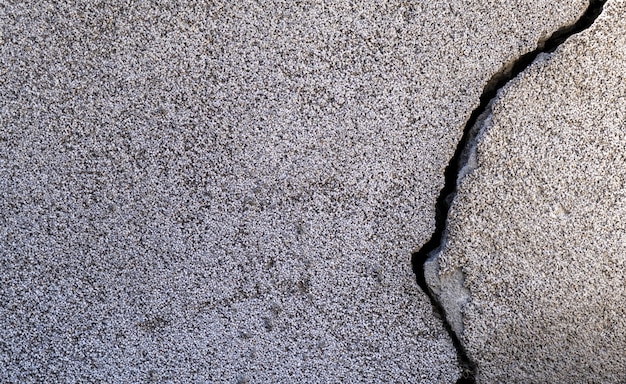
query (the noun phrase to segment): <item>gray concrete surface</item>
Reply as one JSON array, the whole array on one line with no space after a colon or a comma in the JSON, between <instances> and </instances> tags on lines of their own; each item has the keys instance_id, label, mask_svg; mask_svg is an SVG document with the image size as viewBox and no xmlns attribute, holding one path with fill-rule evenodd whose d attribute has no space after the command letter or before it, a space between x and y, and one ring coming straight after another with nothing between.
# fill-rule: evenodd
<instances>
[{"instance_id":1,"label":"gray concrete surface","mask_svg":"<svg viewBox=\"0 0 626 384\"><path fill-rule=\"evenodd\" d=\"M2 2L0 15L0 382L452 382L459 373L454 349L424 295L418 291L409 263L410 252L425 243L434 227L434 202L443 183L444 169L485 84L492 74L557 28L578 18L585 1L486 1L244 2L133 2L65 1Z\"/></svg>"},{"instance_id":2,"label":"gray concrete surface","mask_svg":"<svg viewBox=\"0 0 626 384\"><path fill-rule=\"evenodd\" d=\"M437 263L431 263L431 282L436 284L437 276L447 310L455 321L462 342L473 360L479 364L479 383L622 383L626 381L626 221L626 31L626 1L608 1L603 13L591 28L565 42L555 53L543 56L504 89L495 103L477 144L477 167L462 180L450 215L447 245Z\"/></svg>"}]
</instances>

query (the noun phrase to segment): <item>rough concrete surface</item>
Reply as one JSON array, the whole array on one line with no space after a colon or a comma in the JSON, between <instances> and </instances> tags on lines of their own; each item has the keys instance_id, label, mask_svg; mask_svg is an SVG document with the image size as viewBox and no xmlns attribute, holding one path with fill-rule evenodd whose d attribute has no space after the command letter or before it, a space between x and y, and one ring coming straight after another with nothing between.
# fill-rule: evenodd
<instances>
[{"instance_id":1,"label":"rough concrete surface","mask_svg":"<svg viewBox=\"0 0 626 384\"><path fill-rule=\"evenodd\" d=\"M424 294L418 291L409 263L409 253L427 240L434 226L434 202L443 184L444 169L485 84L494 73L556 29L575 20L585 8L585 1L393 1L209 2L135 1L71 1L1 2L0 13L0 382L409 382L453 382L459 374L455 350ZM561 203L574 216L576 207Z\"/></svg>"},{"instance_id":2,"label":"rough concrete surface","mask_svg":"<svg viewBox=\"0 0 626 384\"><path fill-rule=\"evenodd\" d=\"M500 92L477 143L477 167L462 180L449 217L447 244L436 263L430 263L430 272L437 271L440 282L431 275L431 282L443 290L443 303L452 318L463 318L456 328L470 358L479 365L478 383L622 383L626 380L626 167L626 1L608 1L604 11L590 29L569 39L552 54L544 55Z\"/></svg>"}]
</instances>

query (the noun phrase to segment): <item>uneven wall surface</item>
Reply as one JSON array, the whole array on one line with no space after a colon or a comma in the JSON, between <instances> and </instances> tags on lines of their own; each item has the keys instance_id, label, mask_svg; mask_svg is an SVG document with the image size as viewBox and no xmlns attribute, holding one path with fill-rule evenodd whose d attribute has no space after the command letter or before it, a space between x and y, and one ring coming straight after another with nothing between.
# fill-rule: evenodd
<instances>
[{"instance_id":1,"label":"uneven wall surface","mask_svg":"<svg viewBox=\"0 0 626 384\"><path fill-rule=\"evenodd\" d=\"M624 275L626 264L626 55L626 1L608 1L604 11L590 29L569 39L552 54L544 55L503 89L486 120L477 144L476 166L461 182L449 217L447 242L442 254L431 265L431 282L442 298L450 317L463 319L455 328L471 359L478 364L478 382L537 383L622 383L626 381L626 295Z\"/></svg>"},{"instance_id":2,"label":"uneven wall surface","mask_svg":"<svg viewBox=\"0 0 626 384\"><path fill-rule=\"evenodd\" d=\"M443 184L443 174L466 121L490 77L559 27L574 21L585 10L585 1L464 1L398 1L208 2L135 1L131 2L74 1L2 2L0 9L0 382L338 382L342 381L453 382L460 373L455 349L425 295L418 290L409 262L410 253L429 239L434 225L434 203ZM561 202L563 211L575 216L576 202ZM598 182L610 182L600 166ZM533 81L558 81L557 75ZM598 254L583 253L595 261Z\"/></svg>"}]
</instances>

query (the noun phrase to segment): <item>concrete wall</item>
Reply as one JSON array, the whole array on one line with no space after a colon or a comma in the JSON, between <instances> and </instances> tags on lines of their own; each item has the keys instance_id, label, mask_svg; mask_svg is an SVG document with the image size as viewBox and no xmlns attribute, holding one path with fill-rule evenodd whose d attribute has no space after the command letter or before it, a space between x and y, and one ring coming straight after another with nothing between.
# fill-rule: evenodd
<instances>
[{"instance_id":1,"label":"concrete wall","mask_svg":"<svg viewBox=\"0 0 626 384\"><path fill-rule=\"evenodd\" d=\"M588 5L583 1L447 1L411 2L396 1L203 2L134 1L12 2L0 7L0 382L453 382L463 376L465 355L478 365L478 380L493 382L508 376L524 380L569 381L563 370L579 362L578 375L590 368L589 380L624 381L620 351L621 271L619 197L624 178L621 171L623 40L622 3L614 0L597 23L513 80L499 96L477 150L477 168L461 183L450 219L449 243L430 273L441 283L452 269L461 271L464 297L459 308L442 317L416 283L409 258L431 238L436 225L435 205L445 183L444 172L489 81L561 28L576 23ZM528 244L523 218L535 220L534 232L546 237ZM453 315L463 325L451 334L445 329ZM553 318L521 332L520 323ZM540 364L543 354L568 361ZM548 193L530 204L524 193ZM572 290L570 284L586 284L584 290ZM546 253L554 263L540 266ZM523 302L536 312L518 309ZM610 370L594 375L606 363ZM574 344L579 354L564 350Z\"/></svg>"}]
</instances>

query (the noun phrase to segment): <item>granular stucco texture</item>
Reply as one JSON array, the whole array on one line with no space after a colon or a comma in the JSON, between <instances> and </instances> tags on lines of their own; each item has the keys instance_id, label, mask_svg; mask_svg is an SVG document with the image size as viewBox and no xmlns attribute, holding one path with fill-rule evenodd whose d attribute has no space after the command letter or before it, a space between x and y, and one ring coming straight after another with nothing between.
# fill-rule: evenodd
<instances>
[{"instance_id":1,"label":"granular stucco texture","mask_svg":"<svg viewBox=\"0 0 626 384\"><path fill-rule=\"evenodd\" d=\"M626 1L608 1L603 13L589 29L570 38L552 54L544 55L501 91L478 139L475 168L461 181L449 216L447 243L437 262L430 263L430 282L441 294L449 316L461 315L456 327L470 358L479 365L478 383L624 383L626 379L626 148Z\"/></svg>"},{"instance_id":2,"label":"granular stucco texture","mask_svg":"<svg viewBox=\"0 0 626 384\"><path fill-rule=\"evenodd\" d=\"M454 348L426 298L416 286L409 262L410 253L428 239L434 227L434 202L443 184L443 171L486 82L495 72L562 25L572 23L585 9L584 1L441 1L419 2L393 1L277 1L147 1L119 2L77 1L3 2L0 14L0 382L452 382L459 374Z\"/></svg>"}]
</instances>

